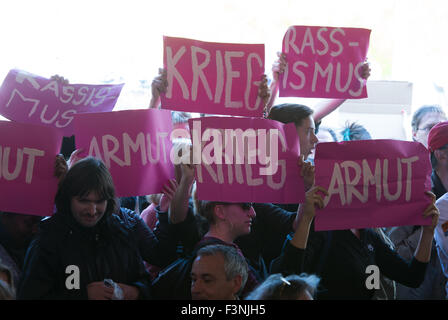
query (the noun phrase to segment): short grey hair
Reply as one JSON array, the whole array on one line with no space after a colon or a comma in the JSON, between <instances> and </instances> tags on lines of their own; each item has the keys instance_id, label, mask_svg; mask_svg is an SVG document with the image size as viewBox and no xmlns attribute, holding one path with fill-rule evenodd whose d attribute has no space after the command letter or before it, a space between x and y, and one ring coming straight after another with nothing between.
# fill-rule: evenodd
<instances>
[{"instance_id":1,"label":"short grey hair","mask_svg":"<svg viewBox=\"0 0 448 320\"><path fill-rule=\"evenodd\" d=\"M232 279L239 275L242 277L241 287L238 294L243 290L247 281L248 275L248 265L245 259L237 250L237 249L231 246L216 244L218 245L208 245L200 249L197 253L197 257L208 256L212 256L220 254L224 257L224 268L227 281Z\"/></svg>"}]
</instances>

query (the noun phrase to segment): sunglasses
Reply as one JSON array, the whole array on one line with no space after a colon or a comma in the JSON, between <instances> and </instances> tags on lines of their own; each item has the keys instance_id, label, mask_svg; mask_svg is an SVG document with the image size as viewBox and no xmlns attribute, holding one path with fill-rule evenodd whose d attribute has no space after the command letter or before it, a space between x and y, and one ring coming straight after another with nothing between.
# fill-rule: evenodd
<instances>
[{"instance_id":1,"label":"sunglasses","mask_svg":"<svg viewBox=\"0 0 448 320\"><path fill-rule=\"evenodd\" d=\"M247 202L238 203L220 202L215 202L215 205L235 205L239 206L244 210L249 210L253 207L253 203Z\"/></svg>"},{"instance_id":2,"label":"sunglasses","mask_svg":"<svg viewBox=\"0 0 448 320\"><path fill-rule=\"evenodd\" d=\"M253 207L253 203L238 203L239 206L244 210L249 210Z\"/></svg>"}]
</instances>

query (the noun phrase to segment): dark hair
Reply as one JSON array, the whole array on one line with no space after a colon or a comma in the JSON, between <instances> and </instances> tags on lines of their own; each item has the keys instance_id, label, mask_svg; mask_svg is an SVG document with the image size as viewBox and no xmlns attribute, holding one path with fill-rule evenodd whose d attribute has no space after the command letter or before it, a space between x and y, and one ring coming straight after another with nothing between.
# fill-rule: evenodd
<instances>
[{"instance_id":1,"label":"dark hair","mask_svg":"<svg viewBox=\"0 0 448 320\"><path fill-rule=\"evenodd\" d=\"M297 300L306 289L313 296L320 281L320 278L314 275L301 274L300 276L294 274L284 277L280 274L272 274L253 291L246 297L246 300Z\"/></svg>"},{"instance_id":2,"label":"dark hair","mask_svg":"<svg viewBox=\"0 0 448 320\"><path fill-rule=\"evenodd\" d=\"M107 205L105 213L105 217L110 215L117 209L117 200L115 196L115 189L112 177L109 171L102 161L92 157L87 157L74 164L68 171L66 175L59 185L55 200L56 205L58 212L67 213L71 213L71 201L72 197L77 196L81 197L86 196L89 192L96 191L101 199L107 200Z\"/></svg>"},{"instance_id":3,"label":"dark hair","mask_svg":"<svg viewBox=\"0 0 448 320\"><path fill-rule=\"evenodd\" d=\"M355 122L351 123L347 121L345 125L345 128L340 132L343 138L342 140L345 141L367 140L371 140L372 139L370 133L366 130L364 126L360 125Z\"/></svg>"},{"instance_id":4,"label":"dark hair","mask_svg":"<svg viewBox=\"0 0 448 320\"><path fill-rule=\"evenodd\" d=\"M421 121L424 116L429 113L437 113L443 115L446 119L446 115L442 108L438 105L424 105L414 112L412 119L411 125L412 127L412 131L415 132L417 131Z\"/></svg>"},{"instance_id":5,"label":"dark hair","mask_svg":"<svg viewBox=\"0 0 448 320\"><path fill-rule=\"evenodd\" d=\"M284 104L276 105L271 108L269 114L267 118L281 122L285 124L290 123L295 123L296 126L300 126L305 118L313 114L313 110L305 105L293 104L286 103Z\"/></svg>"}]
</instances>

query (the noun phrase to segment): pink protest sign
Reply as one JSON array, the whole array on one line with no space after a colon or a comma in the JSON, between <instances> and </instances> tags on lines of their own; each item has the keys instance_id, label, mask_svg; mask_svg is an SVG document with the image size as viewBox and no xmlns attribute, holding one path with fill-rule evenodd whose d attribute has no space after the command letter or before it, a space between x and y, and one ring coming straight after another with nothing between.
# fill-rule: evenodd
<instances>
[{"instance_id":1,"label":"pink protest sign","mask_svg":"<svg viewBox=\"0 0 448 320\"><path fill-rule=\"evenodd\" d=\"M99 112L111 111L114 107L124 84L110 85L62 84L54 80L48 79L19 70L11 70L6 77L0 89L0 114L6 118L17 122L28 123L48 126L61 130L64 136L70 136L74 134L72 122L74 117L77 113Z\"/></svg>"},{"instance_id":2,"label":"pink protest sign","mask_svg":"<svg viewBox=\"0 0 448 320\"><path fill-rule=\"evenodd\" d=\"M291 26L284 36L282 51L286 55L287 67L284 73L280 74L280 97L306 97L327 98L358 99L367 97L366 81L360 77L361 68L366 58L371 30L355 28L340 28L309 26Z\"/></svg>"},{"instance_id":3,"label":"pink protest sign","mask_svg":"<svg viewBox=\"0 0 448 320\"><path fill-rule=\"evenodd\" d=\"M59 131L52 128L27 124L23 124L10 121L0 121L0 211L42 216L49 216L53 214L55 196L58 182L54 174L56 156L59 152L62 141L62 136Z\"/></svg>"},{"instance_id":4,"label":"pink protest sign","mask_svg":"<svg viewBox=\"0 0 448 320\"><path fill-rule=\"evenodd\" d=\"M154 109L147 110L130 110L113 112L81 114L75 116L74 122L75 132L75 140L77 149L84 149L84 156L89 155L101 159L109 169L113 178L116 189L117 196L122 197L130 196L147 195L161 192L163 186L170 179L174 178L174 168L170 158L171 145L170 136L172 128L170 111Z\"/></svg>"},{"instance_id":5,"label":"pink protest sign","mask_svg":"<svg viewBox=\"0 0 448 320\"><path fill-rule=\"evenodd\" d=\"M394 140L366 140L336 143L321 143L317 144L315 161L316 171L316 184L327 189L330 194L324 198L325 208L316 211L315 230L340 230L354 228L363 228L384 227L408 225L428 225L431 221L422 217L424 211L431 201L424 191L432 190L430 181L431 169L428 150L420 143Z\"/></svg>"},{"instance_id":6,"label":"pink protest sign","mask_svg":"<svg viewBox=\"0 0 448 320\"><path fill-rule=\"evenodd\" d=\"M264 44L234 44L205 42L180 38L164 37L164 66L167 71L168 88L166 94L161 94L162 108L188 112L256 117L262 117L263 109L263 104L258 95L258 87L264 73Z\"/></svg>"},{"instance_id":7,"label":"pink protest sign","mask_svg":"<svg viewBox=\"0 0 448 320\"><path fill-rule=\"evenodd\" d=\"M208 117L196 119L190 119L189 123L193 145L193 162L196 166L197 197L202 200L233 202L260 202L293 203L303 202L305 193L303 180L300 175L298 163L300 148L296 129L294 124L284 124L272 120L252 118L218 117Z\"/></svg>"}]
</instances>

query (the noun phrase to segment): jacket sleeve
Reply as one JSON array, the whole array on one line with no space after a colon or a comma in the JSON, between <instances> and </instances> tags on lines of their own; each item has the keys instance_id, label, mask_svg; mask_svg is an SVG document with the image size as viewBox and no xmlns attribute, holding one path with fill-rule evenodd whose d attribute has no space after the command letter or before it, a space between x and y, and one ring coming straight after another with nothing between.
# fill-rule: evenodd
<instances>
[{"instance_id":1,"label":"jacket sleeve","mask_svg":"<svg viewBox=\"0 0 448 320\"><path fill-rule=\"evenodd\" d=\"M141 261L139 261L138 266L138 270L137 275L134 280L129 285L136 287L139 291L139 295L138 299L141 300L148 300L152 298L152 293L151 282L150 277Z\"/></svg>"},{"instance_id":2,"label":"jacket sleeve","mask_svg":"<svg viewBox=\"0 0 448 320\"><path fill-rule=\"evenodd\" d=\"M424 280L427 264L419 261L414 257L408 262L403 259L397 252L393 250L378 236L372 232L374 238L375 248L375 258L381 273L390 279L394 280L406 286L414 288L418 288Z\"/></svg>"},{"instance_id":3,"label":"jacket sleeve","mask_svg":"<svg viewBox=\"0 0 448 320\"><path fill-rule=\"evenodd\" d=\"M414 228L414 226L401 226L399 227L394 227L389 230L388 235L391 240L394 244L397 252L400 256L407 260L411 260L417 247L420 237L420 228Z\"/></svg>"},{"instance_id":4,"label":"jacket sleeve","mask_svg":"<svg viewBox=\"0 0 448 320\"><path fill-rule=\"evenodd\" d=\"M291 237L288 235L287 239L280 255L280 256L272 261L270 267L270 273L273 274L277 273L281 273L285 275L294 274L302 274L304 267L304 262L305 250L303 249L297 248L290 243Z\"/></svg>"},{"instance_id":5,"label":"jacket sleeve","mask_svg":"<svg viewBox=\"0 0 448 320\"><path fill-rule=\"evenodd\" d=\"M192 206L189 207L186 219L179 223L173 224L169 221L168 212L161 212L159 205L156 209L158 217L158 221L154 230L155 234L159 240L159 245L164 255L163 259L164 263L164 266L166 266L174 261L178 258L177 252L178 246L182 247L185 255L191 253L197 242L201 239L197 225L196 218L193 212Z\"/></svg>"},{"instance_id":6,"label":"jacket sleeve","mask_svg":"<svg viewBox=\"0 0 448 320\"><path fill-rule=\"evenodd\" d=\"M138 243L139 251L142 258L144 260L150 264L155 265L160 267L164 265L163 255L164 249L160 244L160 242L153 231L148 226L143 219L138 216L135 212L125 208L120 208L122 213L123 219L127 221L131 225Z\"/></svg>"},{"instance_id":7,"label":"jacket sleeve","mask_svg":"<svg viewBox=\"0 0 448 320\"><path fill-rule=\"evenodd\" d=\"M320 258L323 253L323 249L327 240L326 233L324 232L319 232L311 231L308 240L306 249L301 249L294 246L290 243L293 236L293 232L288 235L281 253L280 256L273 260L270 266L270 273L299 274L303 272L310 273L316 273L320 262ZM314 221L310 229L314 230Z\"/></svg>"},{"instance_id":8,"label":"jacket sleeve","mask_svg":"<svg viewBox=\"0 0 448 320\"><path fill-rule=\"evenodd\" d=\"M38 237L31 243L26 255L22 274L18 289L17 298L27 300L46 299L50 300L55 299L60 299L64 300L73 299L88 299L86 288L82 288L69 290L66 286L66 281L69 281L70 274L64 274L58 262L59 255L54 245L42 245ZM76 273L72 275L76 278Z\"/></svg>"}]
</instances>

